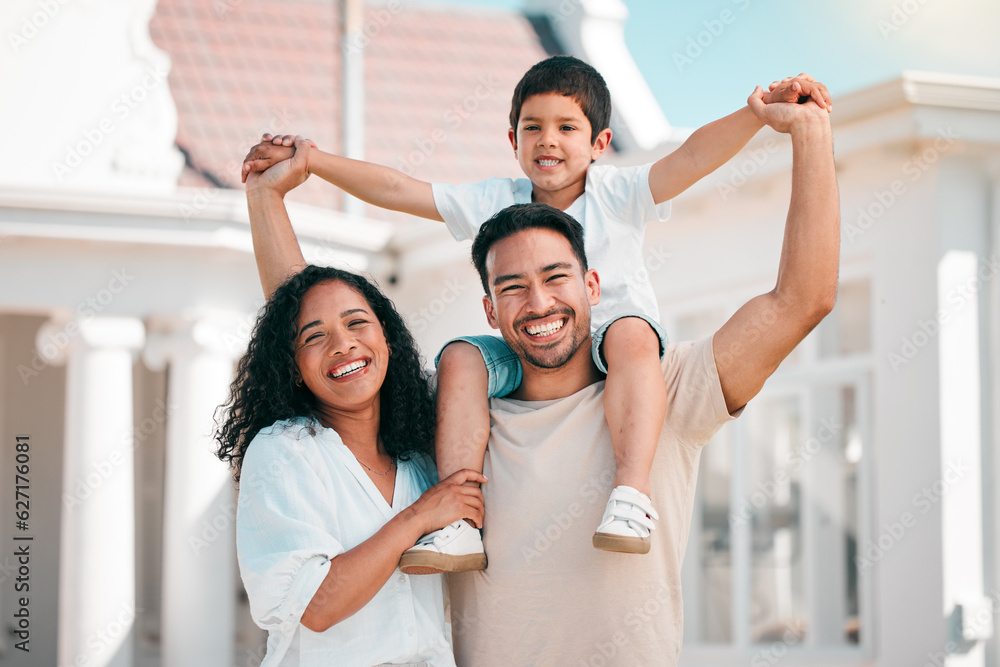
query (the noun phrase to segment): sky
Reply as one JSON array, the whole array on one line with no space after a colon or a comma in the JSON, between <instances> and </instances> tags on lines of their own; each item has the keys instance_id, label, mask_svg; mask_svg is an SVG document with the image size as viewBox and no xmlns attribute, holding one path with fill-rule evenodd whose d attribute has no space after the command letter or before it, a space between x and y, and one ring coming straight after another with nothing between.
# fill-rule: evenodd
<instances>
[{"instance_id":1,"label":"sky","mask_svg":"<svg viewBox=\"0 0 1000 667\"><path fill-rule=\"evenodd\" d=\"M698 127L741 107L756 84L766 85L773 80L805 71L826 84L835 97L897 78L904 69L1000 77L1000 0L624 0L630 14L626 27L626 43L670 122L677 127ZM480 5L521 9L523 0L434 0L435 4Z\"/></svg>"}]
</instances>

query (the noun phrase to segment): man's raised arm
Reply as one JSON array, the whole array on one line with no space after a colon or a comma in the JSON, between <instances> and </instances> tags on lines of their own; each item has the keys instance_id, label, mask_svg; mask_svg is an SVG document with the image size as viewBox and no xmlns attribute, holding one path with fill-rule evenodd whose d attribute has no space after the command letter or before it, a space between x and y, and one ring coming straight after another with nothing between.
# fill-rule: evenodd
<instances>
[{"instance_id":1,"label":"man's raised arm","mask_svg":"<svg viewBox=\"0 0 1000 667\"><path fill-rule=\"evenodd\" d=\"M754 298L738 310L713 337L713 349L723 392L729 412L735 412L759 392L765 381L792 350L833 308L836 300L839 264L840 214L832 145L832 136L828 113L811 100L801 104L763 104L762 91L759 87L748 99L748 105L760 119L778 131L790 134L793 148L792 188L776 286L772 291Z\"/></svg>"},{"instance_id":2,"label":"man's raised arm","mask_svg":"<svg viewBox=\"0 0 1000 667\"><path fill-rule=\"evenodd\" d=\"M308 173L305 168L306 152L312 148L307 140L297 139L296 144L296 153L291 159L280 162L263 172L248 174L246 182L246 192L255 258L265 298L269 299L275 290L290 277L305 268L306 264L282 199L286 193L306 180Z\"/></svg>"}]
</instances>

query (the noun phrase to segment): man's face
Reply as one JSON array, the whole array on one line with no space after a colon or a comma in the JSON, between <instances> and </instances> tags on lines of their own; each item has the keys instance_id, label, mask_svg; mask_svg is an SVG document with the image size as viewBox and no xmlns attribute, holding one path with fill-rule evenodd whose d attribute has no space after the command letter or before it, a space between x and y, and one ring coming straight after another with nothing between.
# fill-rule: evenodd
<instances>
[{"instance_id":1,"label":"man's face","mask_svg":"<svg viewBox=\"0 0 1000 667\"><path fill-rule=\"evenodd\" d=\"M543 228L521 231L494 244L487 255L486 266L492 297L484 297L484 307L491 326L500 330L503 337L522 361L538 368L551 369L561 367L585 346L589 356L590 308L599 302L600 292L597 273L592 270L584 272L567 239L555 231Z\"/></svg>"}]
</instances>

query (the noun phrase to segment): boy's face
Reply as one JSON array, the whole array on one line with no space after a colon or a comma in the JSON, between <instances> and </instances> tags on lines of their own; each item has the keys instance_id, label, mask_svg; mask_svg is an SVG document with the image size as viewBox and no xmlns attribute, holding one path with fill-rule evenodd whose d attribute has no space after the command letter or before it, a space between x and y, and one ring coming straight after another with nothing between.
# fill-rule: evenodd
<instances>
[{"instance_id":1,"label":"boy's face","mask_svg":"<svg viewBox=\"0 0 1000 667\"><path fill-rule=\"evenodd\" d=\"M590 140L592 132L591 124L576 101L571 97L554 92L530 96L522 105L517 127L509 130L509 137L522 171L533 183L533 200L563 209L583 192L587 170L592 160L597 159L607 148L611 139L611 129L604 128L592 145Z\"/></svg>"}]
</instances>

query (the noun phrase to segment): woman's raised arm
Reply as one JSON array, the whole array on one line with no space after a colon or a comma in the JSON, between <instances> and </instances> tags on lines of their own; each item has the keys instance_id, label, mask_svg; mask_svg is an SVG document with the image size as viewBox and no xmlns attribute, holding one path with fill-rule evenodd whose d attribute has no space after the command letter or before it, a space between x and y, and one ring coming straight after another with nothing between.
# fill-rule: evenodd
<instances>
[{"instance_id":1,"label":"woman's raised arm","mask_svg":"<svg viewBox=\"0 0 1000 667\"><path fill-rule=\"evenodd\" d=\"M297 137L295 155L290 159L281 162L263 172L248 174L246 181L246 192L255 259L265 297L269 299L275 290L290 277L303 269L306 265L297 239L291 225L283 199L286 193L301 184L308 178L306 153L315 145L309 141Z\"/></svg>"}]
</instances>

